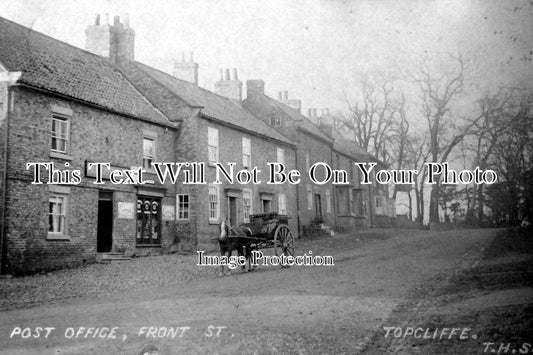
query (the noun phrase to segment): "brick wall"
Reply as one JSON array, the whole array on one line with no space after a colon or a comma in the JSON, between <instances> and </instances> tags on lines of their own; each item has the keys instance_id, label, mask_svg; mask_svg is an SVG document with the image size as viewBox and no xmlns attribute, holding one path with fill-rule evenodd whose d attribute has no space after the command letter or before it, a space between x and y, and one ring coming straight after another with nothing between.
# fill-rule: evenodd
<instances>
[{"instance_id":1,"label":"brick wall","mask_svg":"<svg viewBox=\"0 0 533 355\"><path fill-rule=\"evenodd\" d=\"M157 134L156 161L175 161L175 130L145 122L20 87L15 90L14 110L11 114L8 175L8 188L6 210L8 253L12 271L22 272L76 265L95 260L99 188L113 193L113 250L132 254L136 252L135 239L136 223L135 214L127 218L118 218L118 202L128 202L136 206L137 187L130 185L115 185L107 181L102 185L93 185L94 179L84 175L85 161L108 162L115 166L127 168L142 165L142 143L144 132L149 131ZM79 169L82 174L82 184L71 186L68 196L68 233L70 240L47 240L49 184L31 185L32 172L26 169L26 162L54 162L57 169ZM55 158L50 155L50 133L53 107L61 107L71 110L70 141L70 158ZM162 248L168 248L175 239L175 221L162 221ZM175 187L169 183L163 186L154 186L162 197L162 204L175 207ZM64 162L70 163L69 167L65 168Z\"/></svg>"},{"instance_id":2,"label":"brick wall","mask_svg":"<svg viewBox=\"0 0 533 355\"><path fill-rule=\"evenodd\" d=\"M227 204L225 198L225 189L232 188L240 195L237 200L238 216L239 223L243 221L243 211L242 188L248 188L252 190L252 213L261 213L261 193L267 193L272 194L272 211L278 211L277 195L281 193L286 194L287 208L287 213L291 218L289 222L289 228L297 237L297 226L296 185L285 184L279 185L267 185L268 175L268 169L267 162L277 162L277 147L285 150L285 168L290 169L295 169L295 152L292 146L267 138L255 135L229 127L217 122L204 119L198 119L198 141L196 145L199 159L208 162L208 127L218 128L219 136L219 159L221 163L236 162L235 173L243 168L242 161L242 137L251 139L251 167L257 166L261 172L259 176L262 183L256 185L252 184L242 185L235 180L232 186L223 178L219 188L220 193L221 215L227 214ZM197 193L197 210L198 250L207 250L216 248L216 241L211 239L219 234L218 224L209 224L208 186L202 186ZM215 168L207 166L206 174L208 183L215 181Z\"/></svg>"},{"instance_id":3,"label":"brick wall","mask_svg":"<svg viewBox=\"0 0 533 355\"><path fill-rule=\"evenodd\" d=\"M333 185L330 181L322 185L316 184L309 179L308 172L308 168L306 165L306 155L309 155L309 167L316 163L321 162L325 163L333 169L331 145L304 132L299 131L297 152L298 168L304 177L298 187L300 210L299 216L301 228L310 224L317 215L314 195L319 194L322 206L322 215L325 225L334 226L335 222L334 210L333 205L334 201L333 192ZM321 181L325 180L324 169L317 167L316 174L317 180ZM326 207L326 191L329 191L331 207L331 212L327 212ZM313 195L309 210L308 199L308 185L311 189Z\"/></svg>"}]
</instances>

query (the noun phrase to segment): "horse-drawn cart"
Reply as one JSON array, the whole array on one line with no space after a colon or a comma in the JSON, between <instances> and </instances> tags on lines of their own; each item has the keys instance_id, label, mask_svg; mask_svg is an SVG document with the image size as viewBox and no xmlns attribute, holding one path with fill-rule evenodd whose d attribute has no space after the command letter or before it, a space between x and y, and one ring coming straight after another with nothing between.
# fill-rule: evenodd
<instances>
[{"instance_id":1,"label":"horse-drawn cart","mask_svg":"<svg viewBox=\"0 0 533 355\"><path fill-rule=\"evenodd\" d=\"M294 256L294 237L288 226L288 221L289 217L285 215L281 215L275 212L250 215L250 223L245 223L240 225L241 229L246 233L246 237L250 242L251 249L255 249L274 248L275 255L279 256L284 255L289 256Z\"/></svg>"}]
</instances>

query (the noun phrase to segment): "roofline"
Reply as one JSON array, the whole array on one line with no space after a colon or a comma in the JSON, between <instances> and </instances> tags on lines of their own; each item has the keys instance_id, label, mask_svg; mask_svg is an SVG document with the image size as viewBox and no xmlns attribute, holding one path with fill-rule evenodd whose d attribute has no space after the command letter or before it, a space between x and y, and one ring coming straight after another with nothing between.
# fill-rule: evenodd
<instances>
[{"instance_id":1,"label":"roofline","mask_svg":"<svg viewBox=\"0 0 533 355\"><path fill-rule=\"evenodd\" d=\"M201 111L200 111L198 115L202 118L213 121L220 124L237 130L240 131L248 133L252 135L278 142L282 143L282 144L296 148L297 144L289 141L287 142L282 141L276 138L275 138L265 135L258 133L259 132L249 130L241 126L235 125L219 119L208 115Z\"/></svg>"},{"instance_id":2,"label":"roofline","mask_svg":"<svg viewBox=\"0 0 533 355\"><path fill-rule=\"evenodd\" d=\"M101 110L114 113L123 116L131 118L148 123L156 125L163 127L177 130L178 128L175 124L174 126L170 120L169 124L165 124L151 121L147 119L122 112L113 110L105 106L90 102L66 95L45 89L37 87L22 81L20 81L11 86L17 86L24 87L51 95L70 100L78 102L88 106L94 107Z\"/></svg>"},{"instance_id":3,"label":"roofline","mask_svg":"<svg viewBox=\"0 0 533 355\"><path fill-rule=\"evenodd\" d=\"M328 138L321 137L298 125L296 125L297 130L300 130L305 132L305 133L310 135L328 144L329 145L333 146L333 140Z\"/></svg>"},{"instance_id":4,"label":"roofline","mask_svg":"<svg viewBox=\"0 0 533 355\"><path fill-rule=\"evenodd\" d=\"M81 48L69 43L59 39L53 37L42 32L36 30L4 17L0 16L0 20L4 20L8 22L10 22L27 30L42 36L47 37L47 38L60 43L68 46L76 50L81 51L92 56L99 57L97 58L109 59L109 58L98 55L85 49Z\"/></svg>"},{"instance_id":5,"label":"roofline","mask_svg":"<svg viewBox=\"0 0 533 355\"><path fill-rule=\"evenodd\" d=\"M143 63L136 61L131 62L140 70L146 75L153 79L157 83L168 91L174 96L178 98L184 102L187 105L192 108L203 108L206 106L192 104L185 99L173 92L175 91L167 85L151 75L145 70L136 64L138 64L148 67L153 70L177 80L181 80L169 74L155 68L149 66Z\"/></svg>"},{"instance_id":6,"label":"roofline","mask_svg":"<svg viewBox=\"0 0 533 355\"><path fill-rule=\"evenodd\" d=\"M283 106L282 110L286 108L293 111L298 115L302 117L298 120L293 120L296 122L307 120L309 123L314 125L320 132L320 128L317 126L301 113L289 106L265 94L263 94L263 96L272 101L274 101L277 106L281 105ZM328 137L322 132L321 132L326 137L322 137L304 128L297 124L296 127L297 129L302 130L316 138L332 146L333 140ZM285 115L290 116L285 111L284 113ZM249 98L245 99L246 100ZM292 121L292 116L291 119Z\"/></svg>"}]
</instances>

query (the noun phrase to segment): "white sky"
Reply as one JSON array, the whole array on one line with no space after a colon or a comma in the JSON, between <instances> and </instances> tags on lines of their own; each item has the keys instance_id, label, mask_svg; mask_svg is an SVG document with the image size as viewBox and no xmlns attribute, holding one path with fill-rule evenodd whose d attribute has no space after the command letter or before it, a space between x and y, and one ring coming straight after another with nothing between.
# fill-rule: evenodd
<instances>
[{"instance_id":1,"label":"white sky","mask_svg":"<svg viewBox=\"0 0 533 355\"><path fill-rule=\"evenodd\" d=\"M0 0L0 15L81 48L85 46L85 29L98 13L112 16L129 13L131 26L136 32L136 59L168 72L172 72L172 58L179 58L181 51L194 51L195 60L200 66L199 85L213 91L213 83L219 78L219 68L238 68L240 79L265 79L267 94L277 98L277 91L289 90L289 98L301 98L305 114L310 107L345 110L344 92L353 93L360 74L368 72L387 72L407 69L424 54L445 65L452 55L462 54L466 61L470 84L481 85L481 89L533 79L532 62L523 60L524 56L531 58L533 46L533 3L529 1L324 1L257 0L149 1L130 0L126 1L103 0L87 1L61 0Z\"/></svg>"}]
</instances>

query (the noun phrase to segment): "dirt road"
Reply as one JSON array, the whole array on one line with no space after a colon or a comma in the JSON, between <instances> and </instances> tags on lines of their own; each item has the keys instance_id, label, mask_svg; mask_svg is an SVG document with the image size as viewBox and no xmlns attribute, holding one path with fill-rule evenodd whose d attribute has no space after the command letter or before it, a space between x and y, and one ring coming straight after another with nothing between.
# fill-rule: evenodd
<instances>
[{"instance_id":1,"label":"dirt road","mask_svg":"<svg viewBox=\"0 0 533 355\"><path fill-rule=\"evenodd\" d=\"M0 354L255 354L353 354L360 351L366 338L379 328L396 305L406 297L408 291L437 274L473 264L482 248L490 242L495 233L489 230L459 230L450 232L401 231L387 233L391 237L363 244L354 236L338 236L318 241L299 243L298 255L312 250L314 255L333 255L335 266L303 266L284 269L272 266L263 266L251 273L243 274L236 272L232 276L185 283L180 287L156 288L126 292L103 298L74 300L66 304L0 312Z\"/></svg>"}]
</instances>

